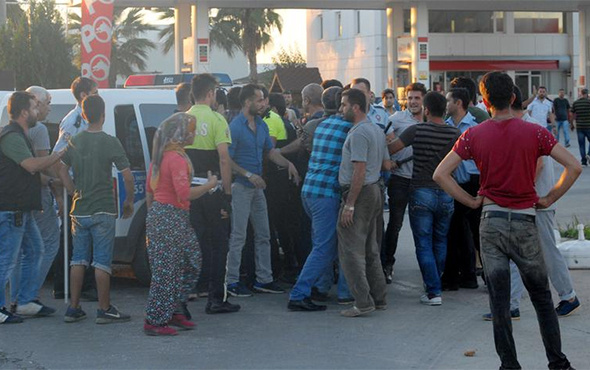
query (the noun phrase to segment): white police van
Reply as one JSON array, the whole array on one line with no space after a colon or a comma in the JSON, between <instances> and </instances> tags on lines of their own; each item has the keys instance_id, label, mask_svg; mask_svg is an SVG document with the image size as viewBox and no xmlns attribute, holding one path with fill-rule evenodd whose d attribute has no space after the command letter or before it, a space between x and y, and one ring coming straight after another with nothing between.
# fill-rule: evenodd
<instances>
[{"instance_id":1,"label":"white police van","mask_svg":"<svg viewBox=\"0 0 590 370\"><path fill-rule=\"evenodd\" d=\"M99 89L99 95L104 99L106 107L106 120L103 128L105 132L119 139L126 152L135 181L135 200L133 217L126 219L122 219L123 202L125 198L125 189L122 176L113 166L113 187L116 198L118 216L116 224L116 235L113 262L119 264L131 264L139 281L148 285L151 277L145 243L145 222L147 211L145 201L146 191L145 187L147 172L151 160L152 142L155 133L161 122L174 113L176 102L174 90ZM52 97L51 112L45 122L49 132L51 146L55 144L59 131L59 124L65 115L76 106L76 101L69 89L49 90ZM6 107L10 94L6 94L0 101L0 128L10 122Z\"/></svg>"}]
</instances>

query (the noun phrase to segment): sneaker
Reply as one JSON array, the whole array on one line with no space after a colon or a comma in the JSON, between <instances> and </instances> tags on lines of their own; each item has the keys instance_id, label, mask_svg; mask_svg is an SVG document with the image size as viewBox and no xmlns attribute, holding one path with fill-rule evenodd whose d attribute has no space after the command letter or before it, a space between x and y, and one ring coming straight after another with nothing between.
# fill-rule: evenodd
<instances>
[{"instance_id":1,"label":"sneaker","mask_svg":"<svg viewBox=\"0 0 590 370\"><path fill-rule=\"evenodd\" d=\"M22 323L23 319L19 316L14 314L8 310L4 307L0 308L0 324L9 324Z\"/></svg>"},{"instance_id":2,"label":"sneaker","mask_svg":"<svg viewBox=\"0 0 590 370\"><path fill-rule=\"evenodd\" d=\"M320 292L316 287L312 287L311 294L310 298L314 301L322 302L326 302L329 300L329 296L328 293Z\"/></svg>"},{"instance_id":3,"label":"sneaker","mask_svg":"<svg viewBox=\"0 0 590 370\"><path fill-rule=\"evenodd\" d=\"M144 323L144 333L149 336L174 336L178 334L178 333L175 329L171 328L167 325L161 326L157 326L149 324L146 319Z\"/></svg>"},{"instance_id":4,"label":"sneaker","mask_svg":"<svg viewBox=\"0 0 590 370\"><path fill-rule=\"evenodd\" d=\"M231 296L236 297L249 297L253 295L252 291L249 290L246 286L241 283L237 283L229 284L227 287L227 291Z\"/></svg>"},{"instance_id":5,"label":"sneaker","mask_svg":"<svg viewBox=\"0 0 590 370\"><path fill-rule=\"evenodd\" d=\"M11 303L10 305L9 312L13 313L14 314L16 313L17 305L17 303Z\"/></svg>"},{"instance_id":6,"label":"sneaker","mask_svg":"<svg viewBox=\"0 0 590 370\"><path fill-rule=\"evenodd\" d=\"M204 311L208 314L231 313L238 312L241 308L241 306L237 304L233 304L227 301L219 303L208 302Z\"/></svg>"},{"instance_id":7,"label":"sneaker","mask_svg":"<svg viewBox=\"0 0 590 370\"><path fill-rule=\"evenodd\" d=\"M517 309L511 310L510 311L511 319L514 321L520 320L520 312L518 308ZM486 321L492 321L493 319L493 317L491 313L487 313L487 314L482 315L483 320Z\"/></svg>"},{"instance_id":8,"label":"sneaker","mask_svg":"<svg viewBox=\"0 0 590 370\"><path fill-rule=\"evenodd\" d=\"M68 306L68 307L64 316L64 322L69 323L77 322L82 320L86 318L86 314L82 309L81 307L75 308Z\"/></svg>"},{"instance_id":9,"label":"sneaker","mask_svg":"<svg viewBox=\"0 0 590 370\"><path fill-rule=\"evenodd\" d=\"M28 317L43 317L51 315L55 313L55 309L48 307L44 305L38 300L34 300L24 305L17 305L16 312L18 315Z\"/></svg>"},{"instance_id":10,"label":"sneaker","mask_svg":"<svg viewBox=\"0 0 590 370\"><path fill-rule=\"evenodd\" d=\"M254 291L258 292L259 293L265 293L278 294L285 293L285 290L280 287L276 283L272 282L265 284L263 284L256 282L253 287Z\"/></svg>"},{"instance_id":11,"label":"sneaker","mask_svg":"<svg viewBox=\"0 0 590 370\"><path fill-rule=\"evenodd\" d=\"M338 298L338 304L341 305L346 305L353 304L355 300L351 297L348 297L344 298Z\"/></svg>"},{"instance_id":12,"label":"sneaker","mask_svg":"<svg viewBox=\"0 0 590 370\"><path fill-rule=\"evenodd\" d=\"M393 266L387 266L383 268L383 271L385 276L386 284L392 284L394 272L393 274Z\"/></svg>"},{"instance_id":13,"label":"sneaker","mask_svg":"<svg viewBox=\"0 0 590 370\"><path fill-rule=\"evenodd\" d=\"M196 324L188 319L187 318L186 316L179 314L173 314L172 318L168 323L169 325L174 326L180 328L184 330L193 330L196 326Z\"/></svg>"},{"instance_id":14,"label":"sneaker","mask_svg":"<svg viewBox=\"0 0 590 370\"><path fill-rule=\"evenodd\" d=\"M370 313L374 311L375 311L375 307L371 307L360 309L355 306L352 306L352 307L346 310L341 311L340 314L345 317L356 317Z\"/></svg>"},{"instance_id":15,"label":"sneaker","mask_svg":"<svg viewBox=\"0 0 590 370\"><path fill-rule=\"evenodd\" d=\"M420 301L423 304L431 306L438 306L442 304L442 297L439 295L437 295L430 293L421 296Z\"/></svg>"},{"instance_id":16,"label":"sneaker","mask_svg":"<svg viewBox=\"0 0 590 370\"><path fill-rule=\"evenodd\" d=\"M97 309L97 316L95 320L96 324L106 324L120 322L128 322L131 318L129 315L121 313L114 305L110 305L107 310Z\"/></svg>"},{"instance_id":17,"label":"sneaker","mask_svg":"<svg viewBox=\"0 0 590 370\"><path fill-rule=\"evenodd\" d=\"M575 297L573 302L570 302L566 300L561 301L556 308L557 315L560 317L566 317L572 314L576 311L581 307L581 305L577 297Z\"/></svg>"}]
</instances>

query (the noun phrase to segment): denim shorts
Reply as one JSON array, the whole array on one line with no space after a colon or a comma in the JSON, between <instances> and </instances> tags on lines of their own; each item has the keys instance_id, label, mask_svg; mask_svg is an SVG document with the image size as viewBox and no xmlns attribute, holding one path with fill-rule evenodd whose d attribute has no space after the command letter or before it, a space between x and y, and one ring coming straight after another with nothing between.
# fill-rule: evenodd
<instances>
[{"instance_id":1,"label":"denim shorts","mask_svg":"<svg viewBox=\"0 0 590 370\"><path fill-rule=\"evenodd\" d=\"M72 222L73 255L69 266L82 265L88 267L92 258L92 266L111 274L111 268L115 235L115 230L116 216L107 214L96 214L91 216L71 216Z\"/></svg>"}]
</instances>

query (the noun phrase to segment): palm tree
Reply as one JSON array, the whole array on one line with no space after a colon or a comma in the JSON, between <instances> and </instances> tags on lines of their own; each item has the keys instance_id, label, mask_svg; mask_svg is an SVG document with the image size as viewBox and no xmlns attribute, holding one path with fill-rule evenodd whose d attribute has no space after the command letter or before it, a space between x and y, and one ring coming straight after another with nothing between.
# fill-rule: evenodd
<instances>
[{"instance_id":1,"label":"palm tree","mask_svg":"<svg viewBox=\"0 0 590 370\"><path fill-rule=\"evenodd\" d=\"M113 20L112 45L111 52L111 63L109 75L109 82L110 86L114 87L118 76L126 77L136 72L145 70L147 66L146 61L148 52L156 48L156 44L149 39L140 37L145 32L156 30L154 26L144 23L142 19L141 8L131 8L127 11L128 8L121 8L117 7L114 9ZM70 16L70 30L74 30L74 36L78 41L80 37L80 28L81 20L79 15L71 13ZM76 61L79 67L80 61L79 59L80 53L79 48L76 53Z\"/></svg>"},{"instance_id":2,"label":"palm tree","mask_svg":"<svg viewBox=\"0 0 590 370\"><path fill-rule=\"evenodd\" d=\"M212 47L219 47L231 57L236 50L242 51L247 57L250 70L249 76L252 83L257 82L257 53L262 50L272 42L271 32L275 29L282 32L282 21L280 15L271 9L220 9L214 17L210 18L210 38ZM174 45L174 23L160 32L164 52L168 52ZM174 16L173 9L163 9L160 19L168 19Z\"/></svg>"}]
</instances>

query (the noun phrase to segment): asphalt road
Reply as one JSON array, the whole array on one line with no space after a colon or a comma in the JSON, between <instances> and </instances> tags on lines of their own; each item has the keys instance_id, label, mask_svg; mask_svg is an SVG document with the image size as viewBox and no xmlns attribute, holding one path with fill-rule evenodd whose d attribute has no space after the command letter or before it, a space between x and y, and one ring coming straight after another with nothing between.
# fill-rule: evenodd
<instances>
[{"instance_id":1,"label":"asphalt road","mask_svg":"<svg viewBox=\"0 0 590 370\"><path fill-rule=\"evenodd\" d=\"M242 305L242 312L225 315L205 315L204 310L205 300L192 301L189 307L198 325L197 329L172 338L148 337L142 333L143 312L148 290L129 278L114 278L112 300L123 311L132 314L132 322L101 326L94 324L95 303L82 304L89 318L81 323L65 324L62 320L65 309L63 301L52 300L48 285L42 292L42 301L58 309L54 317L26 320L23 324L0 327L0 369L76 369L81 368L104 369L178 369L182 368L261 369L496 369L500 366L494 348L491 323L481 320L481 314L488 312L488 297L483 283L479 289L443 293L443 306L431 307L420 305L421 278L415 256L407 219L401 233L393 284L388 287L388 309L358 318L344 318L339 315L339 306L332 300L327 311L316 313L289 312L286 307L288 295L263 295L231 300ZM571 317L560 319L563 349L577 369L590 369L590 270L570 271L583 308ZM528 298L524 298L521 307L522 320L512 323L521 366L526 369L546 369L546 361L534 310ZM558 205L558 222L564 226L574 215L583 220L590 220L590 168L585 168L580 180ZM463 355L467 350L476 350L473 358ZM571 151L578 157L576 144Z\"/></svg>"}]
</instances>

